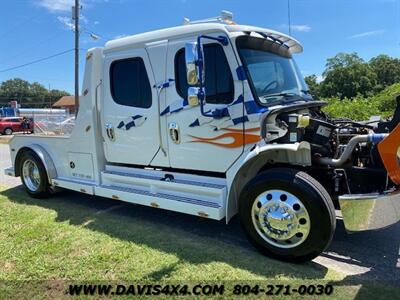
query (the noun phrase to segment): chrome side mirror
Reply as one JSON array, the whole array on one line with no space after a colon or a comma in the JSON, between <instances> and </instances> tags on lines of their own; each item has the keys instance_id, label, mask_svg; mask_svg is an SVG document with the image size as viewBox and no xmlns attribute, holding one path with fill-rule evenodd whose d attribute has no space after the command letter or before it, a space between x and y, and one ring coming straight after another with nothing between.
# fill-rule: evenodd
<instances>
[{"instance_id":1,"label":"chrome side mirror","mask_svg":"<svg viewBox=\"0 0 400 300\"><path fill-rule=\"evenodd\" d=\"M186 43L185 48L185 58L187 77L187 81L189 85L193 86L204 85L204 60L198 58L204 58L203 53L199 53L198 46L197 42L189 42L191 43ZM199 51L202 51L201 46ZM200 77L200 72L202 73Z\"/></svg>"},{"instance_id":2,"label":"chrome side mirror","mask_svg":"<svg viewBox=\"0 0 400 300\"><path fill-rule=\"evenodd\" d=\"M189 106L195 106L199 105L199 96L200 88L196 87L189 87L188 90L188 98L187 96Z\"/></svg>"}]
</instances>

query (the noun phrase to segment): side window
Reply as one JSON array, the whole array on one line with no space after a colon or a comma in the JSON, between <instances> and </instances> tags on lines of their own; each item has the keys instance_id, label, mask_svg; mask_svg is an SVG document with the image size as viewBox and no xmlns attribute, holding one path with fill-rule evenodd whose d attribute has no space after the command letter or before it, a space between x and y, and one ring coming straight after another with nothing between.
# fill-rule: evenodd
<instances>
[{"instance_id":1,"label":"side window","mask_svg":"<svg viewBox=\"0 0 400 300\"><path fill-rule=\"evenodd\" d=\"M209 44L204 45L205 67L205 80L206 102L213 104L228 104L232 102L234 97L234 91L232 74L223 49L221 45L217 44ZM187 91L189 86L186 77L185 55L184 48L178 51L175 57L175 75L177 92L182 98L187 99Z\"/></svg>"},{"instance_id":2,"label":"side window","mask_svg":"<svg viewBox=\"0 0 400 300\"><path fill-rule=\"evenodd\" d=\"M110 85L112 98L116 103L121 105L142 108L149 108L152 104L152 96L150 84L144 63L141 58L134 58L130 59L127 59L115 61L111 64L110 71Z\"/></svg>"}]
</instances>

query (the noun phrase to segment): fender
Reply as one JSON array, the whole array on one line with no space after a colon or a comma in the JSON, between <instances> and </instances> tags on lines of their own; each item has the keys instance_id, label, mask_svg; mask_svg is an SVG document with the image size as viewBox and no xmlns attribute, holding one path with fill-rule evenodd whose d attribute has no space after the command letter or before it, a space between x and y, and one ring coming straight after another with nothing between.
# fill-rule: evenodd
<instances>
[{"instance_id":1,"label":"fender","mask_svg":"<svg viewBox=\"0 0 400 300\"><path fill-rule=\"evenodd\" d=\"M257 175L264 166L279 163L302 166L311 166L311 148L309 142L303 142L291 144L270 144L258 145L247 154L243 159L239 159L232 168L228 170L227 175L228 182L231 182L227 199L226 212L226 223L238 212L238 202L241 191L249 181Z\"/></svg>"},{"instance_id":2,"label":"fender","mask_svg":"<svg viewBox=\"0 0 400 300\"><path fill-rule=\"evenodd\" d=\"M41 146L37 144L31 144L29 145L24 147L19 150L16 156L14 165L15 167L15 176L19 176L20 174L20 157L23 152L31 150L32 151L37 155L45 167L49 182L51 184L51 180L57 178L57 171L55 167L54 163L51 157L45 149Z\"/></svg>"}]
</instances>

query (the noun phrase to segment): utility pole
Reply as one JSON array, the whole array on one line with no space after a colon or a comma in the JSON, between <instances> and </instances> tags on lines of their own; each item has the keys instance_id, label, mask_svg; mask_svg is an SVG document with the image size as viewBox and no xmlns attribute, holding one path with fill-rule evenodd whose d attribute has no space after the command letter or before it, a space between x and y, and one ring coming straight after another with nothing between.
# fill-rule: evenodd
<instances>
[{"instance_id":1,"label":"utility pole","mask_svg":"<svg viewBox=\"0 0 400 300\"><path fill-rule=\"evenodd\" d=\"M79 29L80 7L79 0L75 0L75 5L73 8L74 31L75 33L75 115L77 115L79 108L79 35L80 31Z\"/></svg>"},{"instance_id":2,"label":"utility pole","mask_svg":"<svg viewBox=\"0 0 400 300\"><path fill-rule=\"evenodd\" d=\"M49 108L52 109L52 105L51 92L51 87L49 83L48 87L48 91L49 103Z\"/></svg>"}]
</instances>

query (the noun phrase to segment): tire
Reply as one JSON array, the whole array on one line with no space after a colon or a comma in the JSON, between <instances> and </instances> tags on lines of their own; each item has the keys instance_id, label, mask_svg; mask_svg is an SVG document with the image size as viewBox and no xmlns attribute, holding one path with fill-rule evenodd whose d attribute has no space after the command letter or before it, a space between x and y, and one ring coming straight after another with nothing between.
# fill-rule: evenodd
<instances>
[{"instance_id":1,"label":"tire","mask_svg":"<svg viewBox=\"0 0 400 300\"><path fill-rule=\"evenodd\" d=\"M24 186L27 193L31 196L35 198L46 198L51 194L51 190L46 170L43 164L39 158L33 151L27 151L21 154L19 165L20 167L20 174L21 180Z\"/></svg>"},{"instance_id":2,"label":"tire","mask_svg":"<svg viewBox=\"0 0 400 300\"><path fill-rule=\"evenodd\" d=\"M240 220L247 236L251 243L263 254L287 262L302 263L313 259L323 252L330 244L336 227L336 218L333 203L329 195L322 185L313 178L304 172L286 168L275 168L259 174L245 186L240 196L239 209Z\"/></svg>"},{"instance_id":3,"label":"tire","mask_svg":"<svg viewBox=\"0 0 400 300\"><path fill-rule=\"evenodd\" d=\"M12 135L13 133L13 132L12 128L5 128L3 133L5 134L3 135Z\"/></svg>"}]
</instances>

